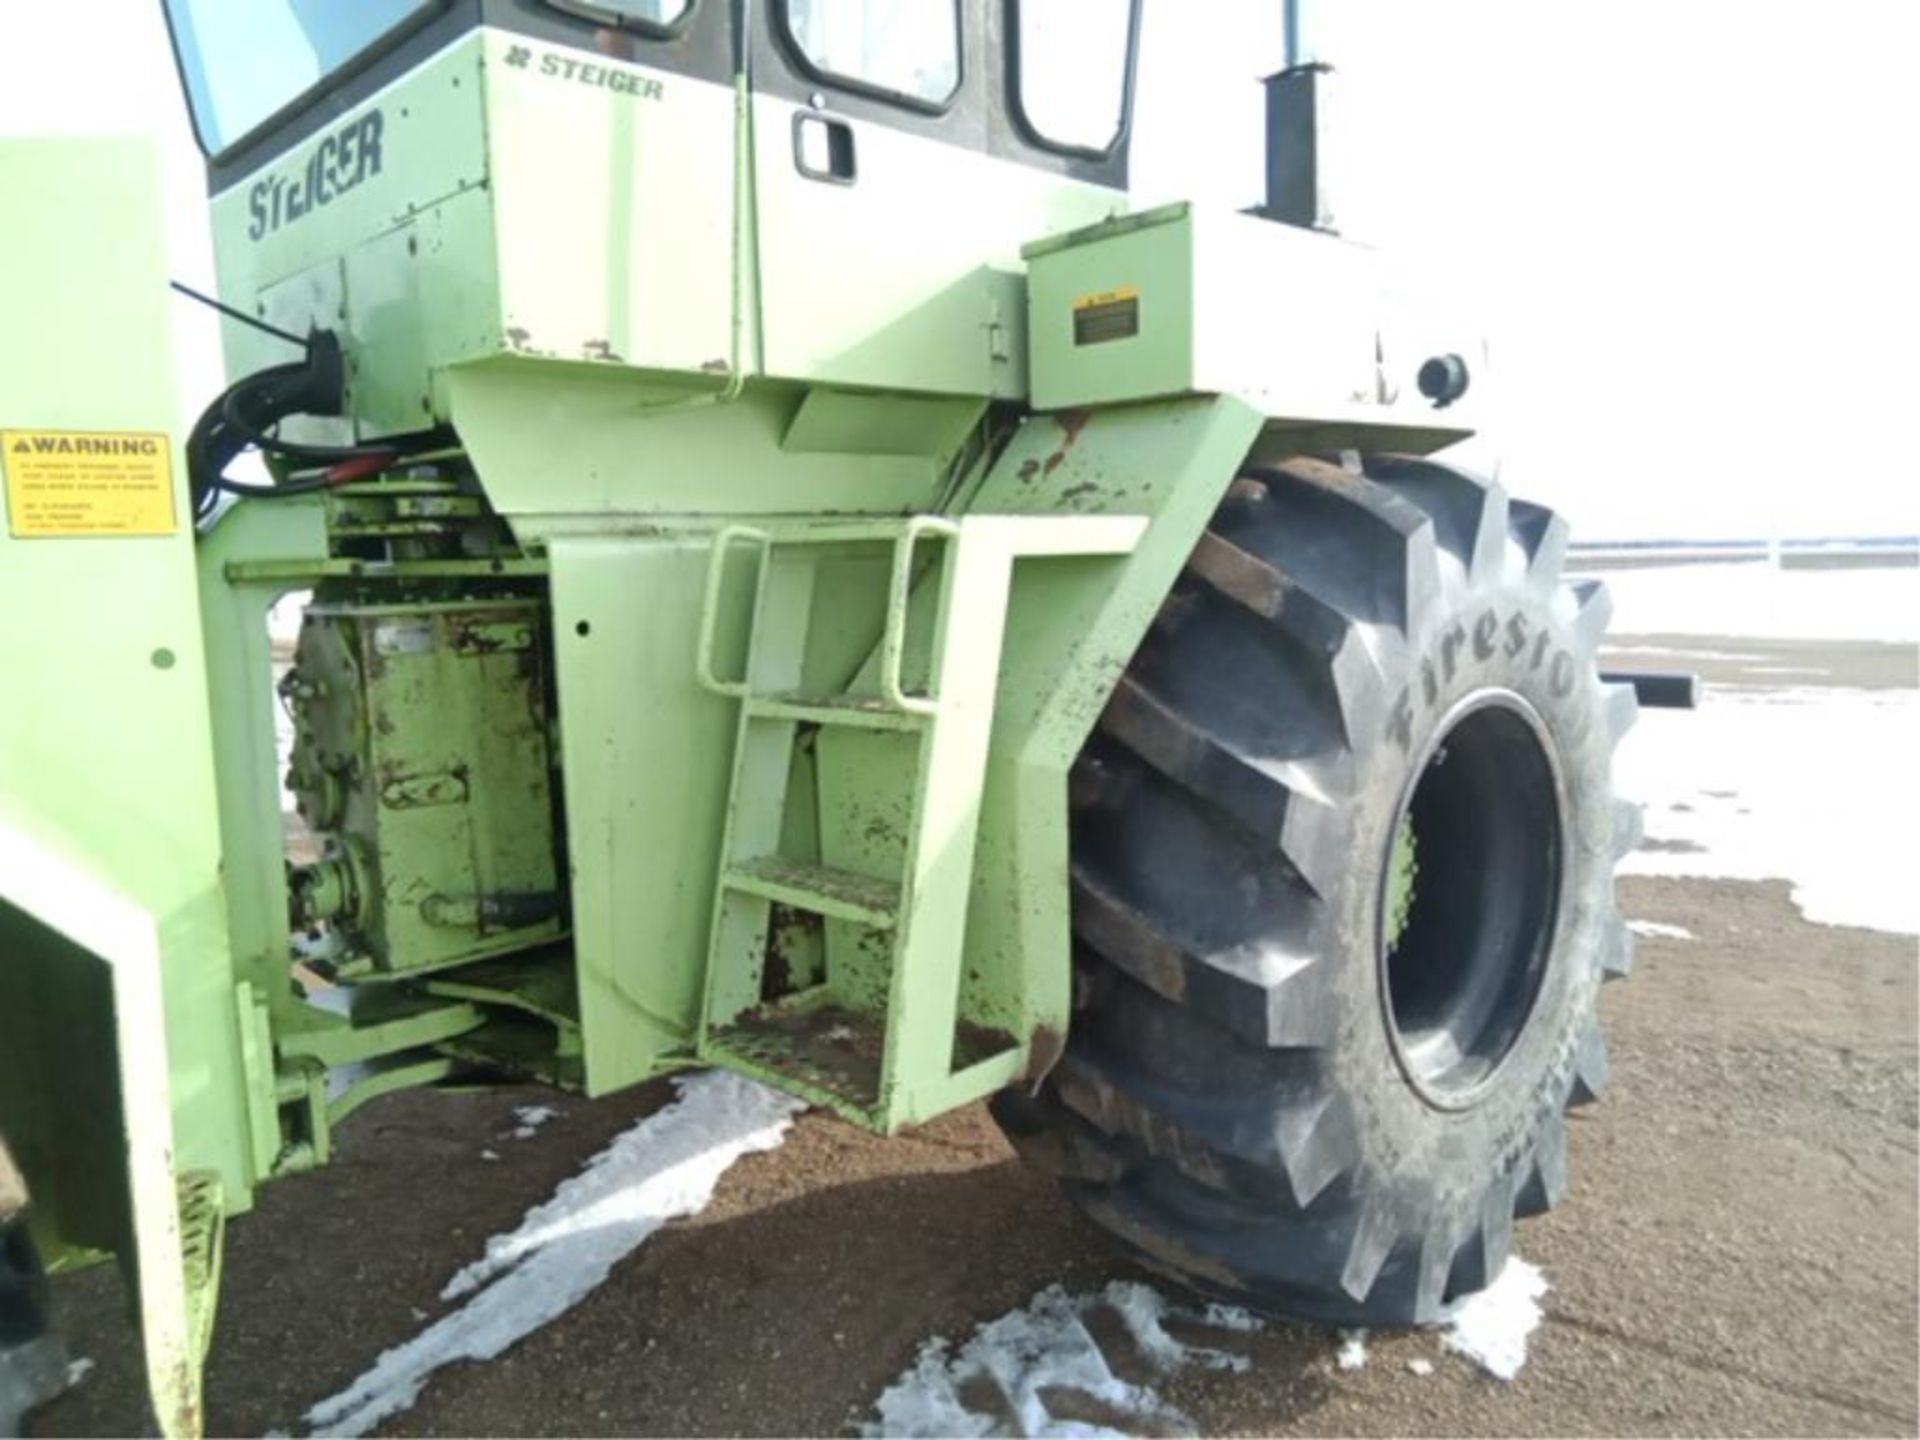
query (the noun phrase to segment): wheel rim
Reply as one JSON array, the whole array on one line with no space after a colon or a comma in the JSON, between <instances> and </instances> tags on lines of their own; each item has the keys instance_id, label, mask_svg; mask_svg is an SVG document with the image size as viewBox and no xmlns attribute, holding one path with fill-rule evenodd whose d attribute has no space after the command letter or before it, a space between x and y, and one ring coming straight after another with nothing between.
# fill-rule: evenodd
<instances>
[{"instance_id":1,"label":"wheel rim","mask_svg":"<svg viewBox=\"0 0 1920 1440\"><path fill-rule=\"evenodd\" d=\"M1398 848L1409 831L1418 846L1418 876L1410 900L1389 883L1400 870L1391 850L1382 887L1378 930L1383 1010L1395 1057L1410 1083L1430 1104L1449 1109L1465 1108L1481 1097L1517 1044L1537 1006L1558 919L1565 847L1563 785L1543 724L1527 701L1509 691L1485 691L1466 698L1443 719L1402 798L1388 844Z\"/></svg>"}]
</instances>

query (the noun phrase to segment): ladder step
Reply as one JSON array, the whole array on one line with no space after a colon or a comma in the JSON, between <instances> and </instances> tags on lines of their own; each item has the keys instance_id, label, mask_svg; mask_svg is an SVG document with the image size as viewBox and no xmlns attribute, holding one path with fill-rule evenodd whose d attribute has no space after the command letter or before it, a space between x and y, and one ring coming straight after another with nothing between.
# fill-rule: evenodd
<instances>
[{"instance_id":1,"label":"ladder step","mask_svg":"<svg viewBox=\"0 0 1920 1440\"><path fill-rule=\"evenodd\" d=\"M778 856L771 856L739 863L726 871L721 880L727 888L824 916L856 922L877 929L894 929L899 910L899 886L874 876Z\"/></svg>"},{"instance_id":2,"label":"ladder step","mask_svg":"<svg viewBox=\"0 0 1920 1440\"><path fill-rule=\"evenodd\" d=\"M915 731L925 726L927 717L923 714L894 709L881 697L843 694L816 695L782 694L750 697L745 701L748 714L756 718L824 725L835 725L889 731Z\"/></svg>"},{"instance_id":3,"label":"ladder step","mask_svg":"<svg viewBox=\"0 0 1920 1440\"><path fill-rule=\"evenodd\" d=\"M770 1080L861 1125L877 1128L885 1122L878 1110L885 1044L885 1015L861 1014L830 1003L762 1007L709 1034L700 1051L703 1059L725 1063Z\"/></svg>"}]
</instances>

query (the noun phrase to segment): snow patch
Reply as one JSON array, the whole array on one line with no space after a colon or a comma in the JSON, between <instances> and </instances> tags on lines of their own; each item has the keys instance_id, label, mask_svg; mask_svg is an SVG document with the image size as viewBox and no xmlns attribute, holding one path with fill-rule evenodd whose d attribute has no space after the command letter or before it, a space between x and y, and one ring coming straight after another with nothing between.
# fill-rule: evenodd
<instances>
[{"instance_id":1,"label":"snow patch","mask_svg":"<svg viewBox=\"0 0 1920 1440\"><path fill-rule=\"evenodd\" d=\"M1159 1380L1187 1366L1243 1371L1251 1364L1245 1355L1180 1341L1166 1329L1166 1320L1241 1335L1261 1330L1263 1322L1245 1310L1218 1305L1194 1308L1175 1305L1148 1285L1115 1281L1096 1294L1072 1296L1059 1285L1049 1286L1024 1307L983 1325L957 1352L945 1338L927 1341L913 1365L875 1402L876 1419L864 1429L868 1437L973 1437L993 1435L1102 1437L1144 1433L1193 1433L1193 1422L1171 1405L1150 1385L1121 1379L1085 1321L1099 1311L1120 1320L1141 1365ZM1123 1428L1084 1418L1090 1411Z\"/></svg>"},{"instance_id":2,"label":"snow patch","mask_svg":"<svg viewBox=\"0 0 1920 1440\"><path fill-rule=\"evenodd\" d=\"M69 1388L79 1385L94 1371L96 1362L90 1357L79 1357L69 1361L66 1371L66 1383Z\"/></svg>"},{"instance_id":3,"label":"snow patch","mask_svg":"<svg viewBox=\"0 0 1920 1440\"><path fill-rule=\"evenodd\" d=\"M1766 691L1708 688L1696 712L1643 711L1614 758L1616 791L1645 803L1647 841L1619 867L1624 874L1789 880L1796 905L1811 922L1920 934L1920 888L1911 883L1913 817L1920 809L1920 697L1915 691L1796 688Z\"/></svg>"},{"instance_id":4,"label":"snow patch","mask_svg":"<svg viewBox=\"0 0 1920 1440\"><path fill-rule=\"evenodd\" d=\"M1526 1362L1528 1342L1545 1314L1539 1302L1550 1287L1538 1267L1512 1255L1492 1285L1446 1308L1442 1318L1449 1328L1441 1336L1446 1348L1473 1361L1489 1374L1504 1381L1512 1381Z\"/></svg>"},{"instance_id":5,"label":"snow patch","mask_svg":"<svg viewBox=\"0 0 1920 1440\"><path fill-rule=\"evenodd\" d=\"M1697 938L1694 933L1682 926L1660 922L1640 920L1631 920L1627 922L1629 931L1638 936L1649 938L1660 938L1691 941Z\"/></svg>"},{"instance_id":6,"label":"snow patch","mask_svg":"<svg viewBox=\"0 0 1920 1440\"><path fill-rule=\"evenodd\" d=\"M1434 1373L1434 1365L1432 1361L1422 1357L1413 1357L1406 1362L1406 1369L1412 1374L1418 1377L1427 1377Z\"/></svg>"},{"instance_id":7,"label":"snow patch","mask_svg":"<svg viewBox=\"0 0 1920 1440\"><path fill-rule=\"evenodd\" d=\"M1368 1358L1366 1340L1369 1332L1365 1329L1347 1329L1340 1331L1341 1342L1335 1358L1337 1367L1344 1371L1355 1371L1364 1367Z\"/></svg>"},{"instance_id":8,"label":"snow patch","mask_svg":"<svg viewBox=\"0 0 1920 1440\"><path fill-rule=\"evenodd\" d=\"M548 1105L515 1106L514 1115L517 1123L513 1133L514 1138L521 1139L531 1138L544 1124L560 1115L561 1111L556 1107Z\"/></svg>"},{"instance_id":9,"label":"snow patch","mask_svg":"<svg viewBox=\"0 0 1920 1440\"><path fill-rule=\"evenodd\" d=\"M730 1073L711 1072L677 1080L678 1100L628 1129L525 1217L515 1232L490 1238L484 1256L458 1273L443 1290L444 1299L472 1297L416 1337L384 1353L366 1373L340 1393L311 1407L304 1418L311 1430L333 1436L360 1436L414 1403L435 1371L458 1360L489 1360L576 1305L603 1282L617 1263L670 1220L698 1212L709 1203L720 1178L743 1154L777 1148L801 1102Z\"/></svg>"}]
</instances>

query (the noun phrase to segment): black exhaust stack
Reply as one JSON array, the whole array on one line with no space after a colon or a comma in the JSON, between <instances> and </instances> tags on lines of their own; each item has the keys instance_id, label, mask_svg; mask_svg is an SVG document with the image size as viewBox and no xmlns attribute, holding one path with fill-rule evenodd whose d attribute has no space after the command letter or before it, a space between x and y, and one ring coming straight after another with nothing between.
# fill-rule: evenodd
<instances>
[{"instance_id":1,"label":"black exhaust stack","mask_svg":"<svg viewBox=\"0 0 1920 1440\"><path fill-rule=\"evenodd\" d=\"M1265 79L1266 96L1267 153L1266 158L1266 201L1257 213L1281 223L1330 232L1336 229L1322 142L1326 133L1326 109L1334 75L1330 65L1315 61L1291 66Z\"/></svg>"},{"instance_id":2,"label":"black exhaust stack","mask_svg":"<svg viewBox=\"0 0 1920 1440\"><path fill-rule=\"evenodd\" d=\"M1284 0L1285 64L1281 71L1266 78L1266 201L1252 213L1277 222L1331 233L1336 230L1325 143L1328 131L1327 115L1334 74L1332 67L1318 59L1307 31L1306 0Z\"/></svg>"}]
</instances>

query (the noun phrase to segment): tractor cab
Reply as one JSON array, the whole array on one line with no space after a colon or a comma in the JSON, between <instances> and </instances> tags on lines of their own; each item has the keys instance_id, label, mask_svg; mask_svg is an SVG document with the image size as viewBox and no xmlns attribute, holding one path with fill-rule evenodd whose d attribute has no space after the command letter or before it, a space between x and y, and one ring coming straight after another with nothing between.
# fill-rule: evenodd
<instances>
[{"instance_id":1,"label":"tractor cab","mask_svg":"<svg viewBox=\"0 0 1920 1440\"><path fill-rule=\"evenodd\" d=\"M643 370L674 387L718 389L746 374L843 386L1013 397L1026 392L1018 278L1023 243L1100 220L1124 208L1138 0L1075 5L1049 0L397 0L342 7L309 0L166 0L185 89L207 155L222 296L288 331L340 330L353 368L351 419L358 439L414 431L448 417L445 367L500 356ZM237 372L279 358L255 336L232 330L230 361Z\"/></svg>"}]
</instances>

